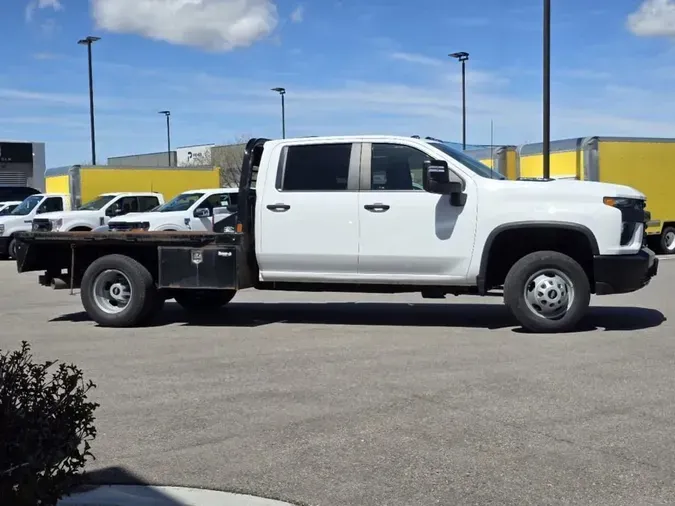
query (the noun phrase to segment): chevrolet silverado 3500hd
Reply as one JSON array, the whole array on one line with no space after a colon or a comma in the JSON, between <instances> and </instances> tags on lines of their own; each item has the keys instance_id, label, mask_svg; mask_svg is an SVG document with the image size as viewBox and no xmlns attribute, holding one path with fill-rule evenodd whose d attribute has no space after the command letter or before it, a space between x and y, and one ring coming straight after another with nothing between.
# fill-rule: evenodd
<instances>
[{"instance_id":1,"label":"chevrolet silverado 3500hd","mask_svg":"<svg viewBox=\"0 0 675 506\"><path fill-rule=\"evenodd\" d=\"M143 325L171 297L188 310L216 310L228 303L239 289L394 293L419 292L426 298L442 298L448 294L486 295L490 290L503 288L504 302L522 326L534 332L561 332L573 329L588 309L591 294L624 293L639 290L657 273L658 259L644 244L644 224L649 219L643 194L629 187L571 180L511 181L503 178L478 161L436 140L390 136L322 137L277 140L253 139L248 142L243 163L234 232L125 232L90 234L20 233L17 264L19 272L44 271L39 281L46 286L58 278L81 290L81 300L89 316L103 326L126 327ZM422 180L422 190L412 182Z\"/></svg>"}]
</instances>

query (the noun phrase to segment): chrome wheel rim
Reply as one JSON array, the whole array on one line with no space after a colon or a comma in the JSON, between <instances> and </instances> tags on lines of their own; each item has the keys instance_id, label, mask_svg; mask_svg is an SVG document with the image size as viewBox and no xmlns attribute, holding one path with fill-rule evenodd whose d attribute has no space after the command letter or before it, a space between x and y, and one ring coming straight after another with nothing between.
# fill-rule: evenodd
<instances>
[{"instance_id":1,"label":"chrome wheel rim","mask_svg":"<svg viewBox=\"0 0 675 506\"><path fill-rule=\"evenodd\" d=\"M127 308L132 296L132 291L131 284L127 276L119 270L113 269L109 269L102 272L97 276L93 286L93 298L98 308L102 311L108 314L119 314Z\"/></svg>"},{"instance_id":2,"label":"chrome wheel rim","mask_svg":"<svg viewBox=\"0 0 675 506\"><path fill-rule=\"evenodd\" d=\"M574 302L574 288L572 282L566 274L557 269L542 269L533 274L528 280L524 289L524 299L529 310L534 314L541 318L549 320L557 320L564 317Z\"/></svg>"},{"instance_id":3,"label":"chrome wheel rim","mask_svg":"<svg viewBox=\"0 0 675 506\"><path fill-rule=\"evenodd\" d=\"M667 250L672 252L674 248L675 250L675 232L670 231L665 234L665 245Z\"/></svg>"}]
</instances>

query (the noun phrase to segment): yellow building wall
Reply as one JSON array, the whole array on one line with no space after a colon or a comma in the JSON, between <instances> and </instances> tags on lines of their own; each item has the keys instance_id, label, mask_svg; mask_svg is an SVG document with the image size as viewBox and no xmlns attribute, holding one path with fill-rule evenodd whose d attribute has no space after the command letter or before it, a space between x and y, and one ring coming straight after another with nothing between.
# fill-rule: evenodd
<instances>
[{"instance_id":1,"label":"yellow building wall","mask_svg":"<svg viewBox=\"0 0 675 506\"><path fill-rule=\"evenodd\" d=\"M90 167L81 167L81 178L82 204L92 200L102 193L117 192L156 192L161 193L167 202L184 191L203 188L220 188L219 169L205 170L157 169L147 168L110 168L102 169Z\"/></svg>"},{"instance_id":2,"label":"yellow building wall","mask_svg":"<svg viewBox=\"0 0 675 506\"><path fill-rule=\"evenodd\" d=\"M647 198L647 210L651 212L652 220L661 220L661 226L648 228L648 233L660 233L663 224L667 222L675 222L675 200L672 195L672 189L675 185L675 142L637 142L605 141L601 140L598 147L599 165L599 181L630 186L645 194Z\"/></svg>"},{"instance_id":3,"label":"yellow building wall","mask_svg":"<svg viewBox=\"0 0 675 506\"><path fill-rule=\"evenodd\" d=\"M579 177L582 173L582 158L581 153L576 150L570 151L554 152L550 154L550 173L551 177ZM539 178L543 177L543 155L539 153L520 157L520 177L535 178Z\"/></svg>"},{"instance_id":4,"label":"yellow building wall","mask_svg":"<svg viewBox=\"0 0 675 506\"><path fill-rule=\"evenodd\" d=\"M60 175L46 178L45 185L46 193L56 193L70 195L69 175Z\"/></svg>"}]
</instances>

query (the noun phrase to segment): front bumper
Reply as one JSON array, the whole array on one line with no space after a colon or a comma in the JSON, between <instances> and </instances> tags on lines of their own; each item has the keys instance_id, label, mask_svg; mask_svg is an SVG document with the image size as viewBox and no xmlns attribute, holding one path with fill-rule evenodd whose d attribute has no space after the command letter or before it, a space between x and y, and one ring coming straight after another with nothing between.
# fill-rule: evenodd
<instances>
[{"instance_id":1,"label":"front bumper","mask_svg":"<svg viewBox=\"0 0 675 506\"><path fill-rule=\"evenodd\" d=\"M0 237L0 257L3 257L8 255L8 251L9 245L11 238L9 237Z\"/></svg>"},{"instance_id":2,"label":"front bumper","mask_svg":"<svg viewBox=\"0 0 675 506\"><path fill-rule=\"evenodd\" d=\"M647 285L651 279L657 274L659 261L654 252L645 247L636 254L628 255L598 255L594 257L594 271L595 291L596 295L605 295L627 293L636 291Z\"/></svg>"}]
</instances>

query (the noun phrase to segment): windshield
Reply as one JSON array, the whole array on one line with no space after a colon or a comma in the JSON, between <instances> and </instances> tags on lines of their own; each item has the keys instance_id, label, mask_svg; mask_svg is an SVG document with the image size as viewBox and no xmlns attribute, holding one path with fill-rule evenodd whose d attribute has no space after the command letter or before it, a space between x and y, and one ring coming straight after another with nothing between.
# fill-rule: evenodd
<instances>
[{"instance_id":1,"label":"windshield","mask_svg":"<svg viewBox=\"0 0 675 506\"><path fill-rule=\"evenodd\" d=\"M172 200L156 209L157 212L168 212L185 211L187 210L200 199L203 197L204 193L186 193L177 196Z\"/></svg>"},{"instance_id":2,"label":"windshield","mask_svg":"<svg viewBox=\"0 0 675 506\"><path fill-rule=\"evenodd\" d=\"M8 205L0 210L0 216L5 216L10 214L18 205L19 204L10 204L12 205Z\"/></svg>"},{"instance_id":3,"label":"windshield","mask_svg":"<svg viewBox=\"0 0 675 506\"><path fill-rule=\"evenodd\" d=\"M33 209L42 201L43 197L41 196L31 196L25 200L15 209L10 213L13 215L24 216L30 214Z\"/></svg>"},{"instance_id":4,"label":"windshield","mask_svg":"<svg viewBox=\"0 0 675 506\"><path fill-rule=\"evenodd\" d=\"M434 147L440 150L465 166L478 175L486 178L503 180L507 178L493 170L483 163L460 151L454 149L443 143L429 143Z\"/></svg>"},{"instance_id":5,"label":"windshield","mask_svg":"<svg viewBox=\"0 0 675 506\"><path fill-rule=\"evenodd\" d=\"M100 210L107 204L117 196L113 195L102 195L91 201L79 207L78 210L92 210L96 211Z\"/></svg>"}]
</instances>

